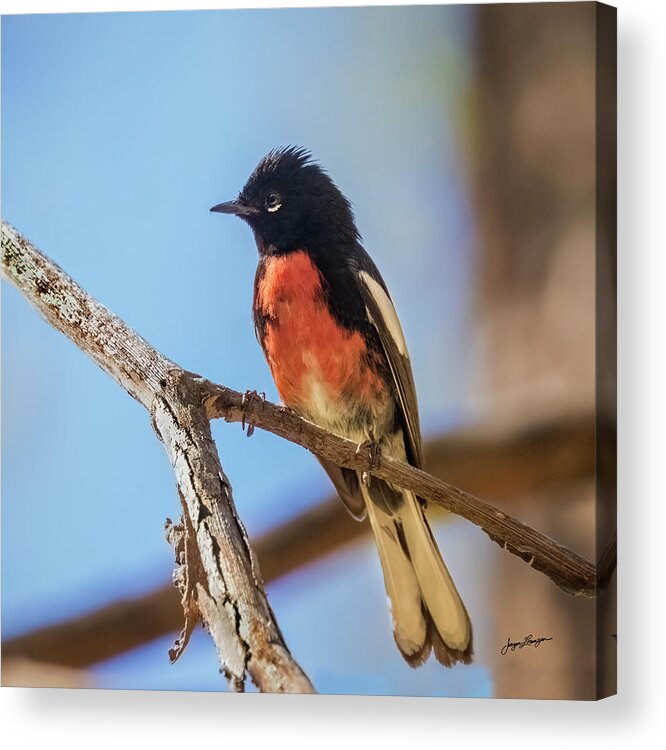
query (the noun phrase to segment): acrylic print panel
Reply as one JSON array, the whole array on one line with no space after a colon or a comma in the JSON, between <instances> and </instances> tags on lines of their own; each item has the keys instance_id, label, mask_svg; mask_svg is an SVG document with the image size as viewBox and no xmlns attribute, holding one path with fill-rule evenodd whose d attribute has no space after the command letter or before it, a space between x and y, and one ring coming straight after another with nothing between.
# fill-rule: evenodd
<instances>
[{"instance_id":1,"label":"acrylic print panel","mask_svg":"<svg viewBox=\"0 0 666 750\"><path fill-rule=\"evenodd\" d=\"M2 685L198 690L251 690L390 695L595 699L615 692L615 10L597 3L4 16L2 20L2 357Z\"/></svg>"}]
</instances>

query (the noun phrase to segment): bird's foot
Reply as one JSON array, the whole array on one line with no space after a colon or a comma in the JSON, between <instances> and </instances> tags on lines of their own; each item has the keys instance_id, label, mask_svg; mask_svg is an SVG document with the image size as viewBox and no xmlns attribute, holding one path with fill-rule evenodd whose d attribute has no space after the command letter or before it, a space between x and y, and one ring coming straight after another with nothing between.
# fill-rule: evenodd
<instances>
[{"instance_id":1,"label":"bird's foot","mask_svg":"<svg viewBox=\"0 0 666 750\"><path fill-rule=\"evenodd\" d=\"M242 428L244 431L247 423L247 437L251 437L254 431L255 427L253 420L251 418L247 419L247 409L254 403L260 402L263 404L266 400L266 396L264 392L259 393L255 390L248 390L242 395L241 404L242 418L241 422Z\"/></svg>"},{"instance_id":2,"label":"bird's foot","mask_svg":"<svg viewBox=\"0 0 666 750\"><path fill-rule=\"evenodd\" d=\"M368 469L362 471L361 478L362 481L365 486L370 486L370 473L380 467L381 449L379 442L372 440L372 439L358 444L356 451L357 456L363 450L368 450Z\"/></svg>"},{"instance_id":3,"label":"bird's foot","mask_svg":"<svg viewBox=\"0 0 666 750\"><path fill-rule=\"evenodd\" d=\"M357 455L366 449L368 452L368 465L370 470L375 470L380 466L381 450L381 446L379 442L373 440L369 440L358 444L356 451Z\"/></svg>"}]
</instances>

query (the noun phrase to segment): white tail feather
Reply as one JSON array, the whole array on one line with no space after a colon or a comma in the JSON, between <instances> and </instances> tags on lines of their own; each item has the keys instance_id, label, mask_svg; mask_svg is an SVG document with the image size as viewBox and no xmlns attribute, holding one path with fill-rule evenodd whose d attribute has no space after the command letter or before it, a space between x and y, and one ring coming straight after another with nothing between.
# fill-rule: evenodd
<instances>
[{"instance_id":1,"label":"white tail feather","mask_svg":"<svg viewBox=\"0 0 666 750\"><path fill-rule=\"evenodd\" d=\"M421 603L421 591L412 564L402 548L398 535L395 520L372 501L365 486L360 484L367 505L368 515L375 538L384 577L386 591L389 598L394 625L394 633L397 644L402 652L408 656L418 654L425 644L427 629Z\"/></svg>"},{"instance_id":2,"label":"white tail feather","mask_svg":"<svg viewBox=\"0 0 666 750\"><path fill-rule=\"evenodd\" d=\"M468 615L456 587L435 543L417 499L411 492L402 491L403 502L398 513L413 566L423 599L438 632L443 641L449 648L463 651L469 646L471 635L471 627Z\"/></svg>"}]
</instances>

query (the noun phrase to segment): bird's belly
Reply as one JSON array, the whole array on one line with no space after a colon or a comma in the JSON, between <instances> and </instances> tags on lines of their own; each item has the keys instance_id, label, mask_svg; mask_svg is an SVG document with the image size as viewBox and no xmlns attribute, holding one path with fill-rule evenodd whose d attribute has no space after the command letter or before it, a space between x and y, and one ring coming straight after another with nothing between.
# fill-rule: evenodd
<instances>
[{"instance_id":1,"label":"bird's belly","mask_svg":"<svg viewBox=\"0 0 666 750\"><path fill-rule=\"evenodd\" d=\"M268 323L264 343L267 359L279 393L284 403L321 426L360 442L366 439L375 422L382 420L389 403L386 385L378 373L374 370L364 341L360 333L346 330L337 324L324 305L314 302L308 305L280 304L276 318Z\"/></svg>"}]
</instances>

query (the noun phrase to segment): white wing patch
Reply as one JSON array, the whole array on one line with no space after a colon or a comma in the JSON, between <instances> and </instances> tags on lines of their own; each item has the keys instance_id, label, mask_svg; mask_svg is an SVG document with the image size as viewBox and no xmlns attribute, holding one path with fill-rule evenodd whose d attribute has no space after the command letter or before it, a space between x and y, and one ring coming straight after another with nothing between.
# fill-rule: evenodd
<instances>
[{"instance_id":1,"label":"white wing patch","mask_svg":"<svg viewBox=\"0 0 666 750\"><path fill-rule=\"evenodd\" d=\"M395 342L397 348L402 356L409 358L405 338L398 318L394 307L390 299L380 284L365 271L360 271L359 276L370 292L382 314L386 328L390 333ZM373 318L368 310L368 314L371 319Z\"/></svg>"}]
</instances>

